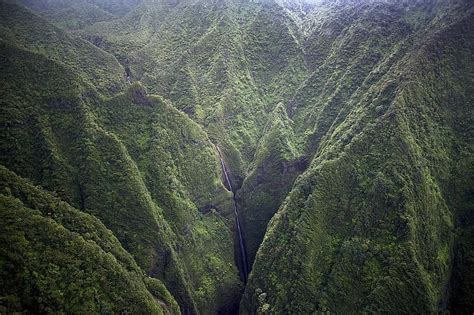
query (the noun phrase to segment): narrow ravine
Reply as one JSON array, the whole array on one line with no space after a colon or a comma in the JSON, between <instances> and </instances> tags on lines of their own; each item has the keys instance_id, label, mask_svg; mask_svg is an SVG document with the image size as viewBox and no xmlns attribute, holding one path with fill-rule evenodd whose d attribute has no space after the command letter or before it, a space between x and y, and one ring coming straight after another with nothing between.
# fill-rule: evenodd
<instances>
[{"instance_id":1,"label":"narrow ravine","mask_svg":"<svg viewBox=\"0 0 474 315\"><path fill-rule=\"evenodd\" d=\"M236 195L233 187L225 164L223 158L220 148L216 144L216 148L218 152L222 168L228 188L232 192L233 196L233 207L235 216L235 220L237 228L237 233L240 251L239 256L241 260L241 264L242 266L241 270L243 278L244 284L248 283L247 282L248 276L248 262L247 253L245 247L245 240L243 234L241 225L237 206Z\"/></svg>"}]
</instances>

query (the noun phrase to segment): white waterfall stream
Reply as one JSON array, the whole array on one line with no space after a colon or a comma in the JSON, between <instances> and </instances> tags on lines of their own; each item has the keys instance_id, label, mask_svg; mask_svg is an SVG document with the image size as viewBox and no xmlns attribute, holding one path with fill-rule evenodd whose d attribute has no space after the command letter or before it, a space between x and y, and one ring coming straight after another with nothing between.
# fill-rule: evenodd
<instances>
[{"instance_id":1,"label":"white waterfall stream","mask_svg":"<svg viewBox=\"0 0 474 315\"><path fill-rule=\"evenodd\" d=\"M242 271L244 283L246 283L248 276L247 253L246 254L244 239L241 225L238 212L236 199L234 190L224 162L220 148L216 146L221 164L225 177L225 179L230 190L233 194L233 205L236 223L237 229L241 261L242 267Z\"/></svg>"}]
</instances>

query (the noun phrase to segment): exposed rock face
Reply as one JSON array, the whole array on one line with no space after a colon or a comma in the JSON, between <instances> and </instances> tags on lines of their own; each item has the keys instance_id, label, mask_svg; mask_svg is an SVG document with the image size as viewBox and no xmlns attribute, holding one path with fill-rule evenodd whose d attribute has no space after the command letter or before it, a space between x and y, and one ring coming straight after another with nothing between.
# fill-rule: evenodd
<instances>
[{"instance_id":1,"label":"exposed rock face","mask_svg":"<svg viewBox=\"0 0 474 315\"><path fill-rule=\"evenodd\" d=\"M130 88L130 91L132 98L133 103L137 105L148 106L152 104L151 100L147 97L148 94L145 87L139 83L135 81Z\"/></svg>"}]
</instances>

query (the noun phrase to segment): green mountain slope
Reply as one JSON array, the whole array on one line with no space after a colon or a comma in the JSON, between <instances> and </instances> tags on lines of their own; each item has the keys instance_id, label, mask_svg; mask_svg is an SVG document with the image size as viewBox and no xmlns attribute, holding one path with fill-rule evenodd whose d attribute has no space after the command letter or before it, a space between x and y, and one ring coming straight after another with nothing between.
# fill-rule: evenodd
<instances>
[{"instance_id":1,"label":"green mountain slope","mask_svg":"<svg viewBox=\"0 0 474 315\"><path fill-rule=\"evenodd\" d=\"M437 312L439 307L447 307L453 262L459 258L453 252L454 241L464 243L469 233L459 232L456 227L472 226L472 220L457 221L459 216L472 202L469 192L473 169L466 164L472 162L472 137L468 126L472 124L472 115L465 117L466 107L473 102L472 9L461 7L455 16L445 17L443 23L434 20L423 41L397 61L380 81L371 87L359 102L352 102L349 114L337 124L333 123L330 130L323 133L311 166L299 179L271 223L257 257L243 303L247 310L308 313L316 311L344 312ZM452 195L452 185L460 181L465 192ZM472 274L472 265L466 263L460 273ZM466 293L472 285L467 278L462 285ZM462 259L468 262L472 254L468 249ZM473 307L464 301L464 311ZM459 173L459 165L463 165L463 172Z\"/></svg>"},{"instance_id":2,"label":"green mountain slope","mask_svg":"<svg viewBox=\"0 0 474 315\"><path fill-rule=\"evenodd\" d=\"M1 164L69 205L100 220L114 235L140 268L137 299L158 311L162 302L149 304L149 293L155 294L144 274L160 280L155 290L172 294L182 313L205 314L228 313L243 313L336 313L371 312L472 313L474 221L472 215L472 105L474 96L473 7L467 0L440 1L350 0L305 1L295 0L105 0L14 0L30 9L0 1L0 85ZM28 308L17 291L11 294L15 309ZM35 217L29 224L56 231L56 225L48 225ZM247 284L245 278L241 261L248 261L251 273ZM176 312L170 298L165 297L163 311ZM15 206L25 217L31 206ZM233 215L238 215L241 226L237 228ZM24 226L16 225L14 231L21 234ZM67 301L57 299L58 309Z\"/></svg>"},{"instance_id":3,"label":"green mountain slope","mask_svg":"<svg viewBox=\"0 0 474 315\"><path fill-rule=\"evenodd\" d=\"M41 313L61 312L78 313L133 313L166 314L179 312L178 305L160 281L147 277L110 231L97 219L76 209L45 191L30 184L2 166L0 171L1 175L1 216L0 225L2 245L0 257L1 273L1 289L0 309L6 313L29 311Z\"/></svg>"},{"instance_id":4,"label":"green mountain slope","mask_svg":"<svg viewBox=\"0 0 474 315\"><path fill-rule=\"evenodd\" d=\"M253 158L257 142L263 130L262 122L275 106L277 101L289 97L306 75L303 57L298 41L297 27L281 7L274 3L248 2L244 1L198 2L191 5L185 1L174 6L142 5L122 18L106 23L98 23L84 30L82 35L115 55L129 67L132 80L140 80L151 92L155 92L172 101L175 106L188 114L197 122L204 126L210 137L221 146L232 164L231 175L236 183L240 183L245 175L247 165ZM269 41L276 47L267 49Z\"/></svg>"},{"instance_id":5,"label":"green mountain slope","mask_svg":"<svg viewBox=\"0 0 474 315\"><path fill-rule=\"evenodd\" d=\"M81 72L77 73L74 67L57 60L57 55L50 57L47 53L33 52L9 43L2 43L1 56L2 108L2 163L22 176L57 194L60 198L81 210L95 215L115 234L125 248L148 274L162 279L185 312L216 312L219 308L238 303L240 283L234 261L230 224L217 210L225 214L231 209L231 197L222 184L216 151L200 127L159 97L147 96L145 90L138 84L132 85L127 92L105 100ZM16 17L17 21L26 13L17 8L22 13ZM38 26L37 17L28 15ZM96 48L97 55L107 55ZM68 56L72 62L78 60Z\"/></svg>"},{"instance_id":6,"label":"green mountain slope","mask_svg":"<svg viewBox=\"0 0 474 315\"><path fill-rule=\"evenodd\" d=\"M97 7L101 10L117 16L123 15L133 9L133 8L144 1L140 0L48 0L44 1L26 0L7 0L7 1L26 6L42 13L50 12L54 11L58 13L62 13L68 16L63 10L67 11L72 9L79 9L91 5Z\"/></svg>"},{"instance_id":7,"label":"green mountain slope","mask_svg":"<svg viewBox=\"0 0 474 315\"><path fill-rule=\"evenodd\" d=\"M211 139L221 147L226 161L229 166L229 174L235 187L240 187L247 175L258 172L254 170L258 140L265 135L265 122L279 101L288 101L307 75L307 71L301 45L302 37L297 26L283 8L275 3L229 1L224 3L218 2L198 2L190 7L185 3L165 10L158 6L142 6L125 16L109 23L98 23L85 30L84 36L115 55L129 67L132 80L141 80L150 91L155 91L169 99L179 108L204 127ZM267 204L260 215L261 219L250 217L245 219L244 230L249 236L249 254L253 256L263 237L266 225L289 189L298 172L293 172L289 180L275 178L285 186L272 204ZM245 218L247 212L257 213L260 204L240 203L244 198L239 198L239 205ZM272 176L280 171L272 169L267 175ZM256 194L267 194L264 187ZM256 221L258 225L254 226L250 221Z\"/></svg>"},{"instance_id":8,"label":"green mountain slope","mask_svg":"<svg viewBox=\"0 0 474 315\"><path fill-rule=\"evenodd\" d=\"M251 172L246 178L238 194L238 198L241 211L249 261L253 262L256 253L266 231L267 224L290 190L294 180L306 167L308 162L300 153L296 143L292 125L281 102L269 117L263 136L256 151L254 165Z\"/></svg>"},{"instance_id":9,"label":"green mountain slope","mask_svg":"<svg viewBox=\"0 0 474 315\"><path fill-rule=\"evenodd\" d=\"M0 26L1 40L16 47L43 55L49 59L63 64L69 67L85 82L96 88L101 93L107 95L113 94L124 88L125 84L124 70L114 57L102 51L90 43L73 37L61 29L53 26L47 22L36 17L33 13L18 6L10 4L4 2L0 2Z\"/></svg>"}]
</instances>

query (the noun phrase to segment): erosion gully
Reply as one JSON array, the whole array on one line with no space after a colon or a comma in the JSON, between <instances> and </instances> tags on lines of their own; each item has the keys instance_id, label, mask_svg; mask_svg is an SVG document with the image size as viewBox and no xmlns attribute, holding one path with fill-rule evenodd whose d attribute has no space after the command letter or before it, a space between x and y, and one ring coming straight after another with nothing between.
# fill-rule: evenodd
<instances>
[{"instance_id":1,"label":"erosion gully","mask_svg":"<svg viewBox=\"0 0 474 315\"><path fill-rule=\"evenodd\" d=\"M229 176L228 171L223 159L223 156L219 147L216 146L224 175L225 177L226 183L229 189L233 195L233 206L235 218L237 237L239 244L239 254L241 266L241 272L244 284L248 283L247 282L249 270L248 272L248 259L245 246L245 241L240 220L237 206L236 193L233 187Z\"/></svg>"}]
</instances>

